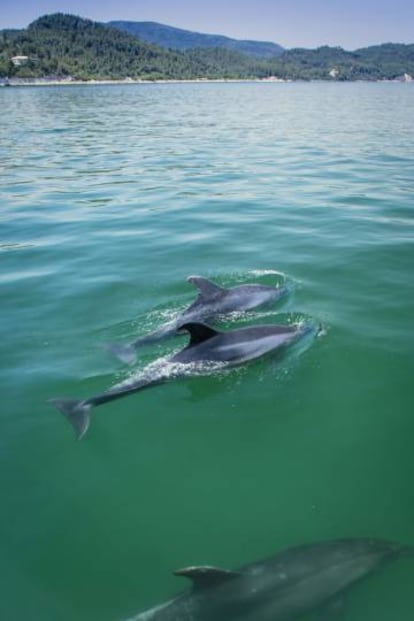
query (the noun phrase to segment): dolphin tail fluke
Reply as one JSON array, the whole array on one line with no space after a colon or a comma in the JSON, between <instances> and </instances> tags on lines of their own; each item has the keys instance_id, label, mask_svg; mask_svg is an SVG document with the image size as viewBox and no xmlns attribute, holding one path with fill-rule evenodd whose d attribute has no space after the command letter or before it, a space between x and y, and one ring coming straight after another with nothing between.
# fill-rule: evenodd
<instances>
[{"instance_id":1,"label":"dolphin tail fluke","mask_svg":"<svg viewBox=\"0 0 414 621\"><path fill-rule=\"evenodd\" d=\"M155 343L164 338L170 338L176 335L180 324L177 321L169 323L146 335L140 337L132 342L123 344L121 343L115 343L106 345L105 348L122 362L131 365L136 361L137 351L142 347Z\"/></svg>"},{"instance_id":2,"label":"dolphin tail fluke","mask_svg":"<svg viewBox=\"0 0 414 621\"><path fill-rule=\"evenodd\" d=\"M123 363L131 365L136 361L136 348L135 343L127 344L114 343L107 346L106 349Z\"/></svg>"},{"instance_id":3,"label":"dolphin tail fluke","mask_svg":"<svg viewBox=\"0 0 414 621\"><path fill-rule=\"evenodd\" d=\"M81 439L87 431L90 423L90 414L91 404L81 400L69 399L50 399L48 403L51 403L65 415L74 428L77 439Z\"/></svg>"}]
</instances>

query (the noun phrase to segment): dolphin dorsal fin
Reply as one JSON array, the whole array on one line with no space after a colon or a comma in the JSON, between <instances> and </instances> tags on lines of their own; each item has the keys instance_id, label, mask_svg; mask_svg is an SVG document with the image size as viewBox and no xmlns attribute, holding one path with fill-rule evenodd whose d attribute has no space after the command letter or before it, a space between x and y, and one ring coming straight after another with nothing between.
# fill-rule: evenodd
<instances>
[{"instance_id":1,"label":"dolphin dorsal fin","mask_svg":"<svg viewBox=\"0 0 414 621\"><path fill-rule=\"evenodd\" d=\"M206 324L197 322L190 322L184 324L180 326L179 331L184 330L190 333L190 338L189 347L199 344L219 334L219 332L215 330Z\"/></svg>"},{"instance_id":2,"label":"dolphin dorsal fin","mask_svg":"<svg viewBox=\"0 0 414 621\"><path fill-rule=\"evenodd\" d=\"M193 284L199 290L199 295L203 298L209 298L214 296L223 291L224 289L218 285L202 277L198 276L188 276L187 281Z\"/></svg>"},{"instance_id":3,"label":"dolphin dorsal fin","mask_svg":"<svg viewBox=\"0 0 414 621\"><path fill-rule=\"evenodd\" d=\"M221 583L239 576L242 575L238 572L219 568L212 566L192 566L174 571L174 575L180 576L184 576L192 580L194 588L207 588Z\"/></svg>"}]
</instances>

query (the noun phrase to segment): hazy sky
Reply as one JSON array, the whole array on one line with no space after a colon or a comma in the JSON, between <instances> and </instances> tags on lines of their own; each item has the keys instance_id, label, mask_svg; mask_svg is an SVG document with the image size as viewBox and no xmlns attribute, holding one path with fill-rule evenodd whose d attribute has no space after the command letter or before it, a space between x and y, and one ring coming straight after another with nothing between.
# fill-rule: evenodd
<instances>
[{"instance_id":1,"label":"hazy sky","mask_svg":"<svg viewBox=\"0 0 414 621\"><path fill-rule=\"evenodd\" d=\"M222 34L232 37L274 41L286 47L316 47L320 45L338 45L346 49L350 49L386 42L414 43L414 0L109 0L0 0L0 28L22 28L41 15L56 12L71 13L102 22L117 19L140 21L154 21L186 29L209 33Z\"/></svg>"}]
</instances>

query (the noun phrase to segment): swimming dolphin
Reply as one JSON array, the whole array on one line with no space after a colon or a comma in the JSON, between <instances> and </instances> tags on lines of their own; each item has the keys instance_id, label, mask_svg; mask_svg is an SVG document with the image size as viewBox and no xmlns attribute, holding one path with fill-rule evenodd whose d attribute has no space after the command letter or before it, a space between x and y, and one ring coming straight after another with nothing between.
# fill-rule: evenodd
<instances>
[{"instance_id":1,"label":"swimming dolphin","mask_svg":"<svg viewBox=\"0 0 414 621\"><path fill-rule=\"evenodd\" d=\"M196 321L211 321L222 315L226 315L236 311L246 311L275 302L287 293L288 288L281 286L277 288L258 284L245 284L230 288L224 288L200 276L188 276L187 281L195 285L198 290L198 297L192 304L174 319L156 330L135 340L128 344L111 344L107 348L123 362L131 364L135 361L137 348L175 335L183 324Z\"/></svg>"},{"instance_id":2,"label":"swimming dolphin","mask_svg":"<svg viewBox=\"0 0 414 621\"><path fill-rule=\"evenodd\" d=\"M189 567L175 571L175 575L189 577L194 587L163 604L139 614L128 621L287 621L295 619L332 600L351 585L369 574L378 567L405 554L413 555L413 549L390 542L373 539L340 539L295 547L283 551L268 559L246 565L235 571L208 566Z\"/></svg>"},{"instance_id":3,"label":"swimming dolphin","mask_svg":"<svg viewBox=\"0 0 414 621\"><path fill-rule=\"evenodd\" d=\"M183 349L166 359L160 359L147 366L138 377L118 384L108 391L85 400L59 399L50 400L61 412L65 414L74 427L77 437L81 438L87 431L90 420L90 409L94 407L177 377L206 374L215 369L239 365L280 349L312 331L315 327L310 324L296 325L265 325L241 328L223 332L202 323L188 323L181 326L181 330L187 331L190 335L189 344Z\"/></svg>"}]
</instances>

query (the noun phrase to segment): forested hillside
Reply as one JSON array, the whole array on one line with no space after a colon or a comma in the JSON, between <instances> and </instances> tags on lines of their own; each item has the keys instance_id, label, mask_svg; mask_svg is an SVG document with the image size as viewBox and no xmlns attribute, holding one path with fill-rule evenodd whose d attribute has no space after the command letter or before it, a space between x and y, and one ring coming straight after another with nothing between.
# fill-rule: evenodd
<instances>
[{"instance_id":1,"label":"forested hillside","mask_svg":"<svg viewBox=\"0 0 414 621\"><path fill-rule=\"evenodd\" d=\"M19 31L3 31L0 36L0 75L27 77L54 76L71 76L78 79L139 77L146 78L182 78L191 77L204 70L189 57L138 41L135 37L92 21L69 15L57 14L39 18L26 29ZM29 60L20 66L14 66L11 59L19 55L28 56Z\"/></svg>"},{"instance_id":2,"label":"forested hillside","mask_svg":"<svg viewBox=\"0 0 414 621\"><path fill-rule=\"evenodd\" d=\"M386 44L349 52L340 48L322 47L314 50L300 49L287 50L276 57L264 59L223 48L200 48L183 51L174 51L144 42L131 35L109 26L70 15L56 14L39 18L24 30L0 30L0 77L38 78L43 77L65 78L70 76L75 79L121 79L129 77L133 79L244 79L276 76L283 79L308 79L364 80L394 79L405 74L414 75L414 45ZM24 58L20 62L15 59L20 56Z\"/></svg>"}]
</instances>

